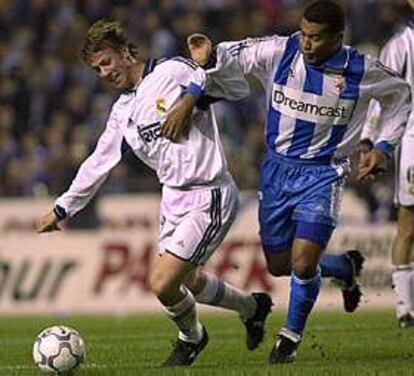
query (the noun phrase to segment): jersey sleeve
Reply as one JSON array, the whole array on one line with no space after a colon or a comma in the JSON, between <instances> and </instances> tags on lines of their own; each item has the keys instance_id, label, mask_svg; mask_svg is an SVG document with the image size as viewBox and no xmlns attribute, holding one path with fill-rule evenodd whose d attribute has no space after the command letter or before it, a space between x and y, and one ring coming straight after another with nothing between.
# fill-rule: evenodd
<instances>
[{"instance_id":1,"label":"jersey sleeve","mask_svg":"<svg viewBox=\"0 0 414 376\"><path fill-rule=\"evenodd\" d=\"M69 218L85 207L105 180L111 169L118 164L122 156L122 144L123 136L121 131L118 127L118 123L114 109L113 109L109 118L105 129L99 139L96 147L92 154L83 162L78 171L68 190L64 193L56 200L55 204L64 210Z\"/></svg>"},{"instance_id":2,"label":"jersey sleeve","mask_svg":"<svg viewBox=\"0 0 414 376\"><path fill-rule=\"evenodd\" d=\"M398 38L394 37L385 45L381 51L379 59L383 64L389 67L400 75L404 76L406 68L407 60L407 52L401 45L398 41Z\"/></svg>"},{"instance_id":3,"label":"jersey sleeve","mask_svg":"<svg viewBox=\"0 0 414 376\"><path fill-rule=\"evenodd\" d=\"M411 92L409 84L395 71L378 60L374 60L367 58L369 66L366 74L365 81L372 97L379 103L379 109L373 109L373 112L368 115L367 123L376 116L378 119L378 135L375 141L375 147L383 151L389 156L391 156L393 149L401 140L408 118L411 107ZM380 115L375 116L375 111L380 111Z\"/></svg>"},{"instance_id":4,"label":"jersey sleeve","mask_svg":"<svg viewBox=\"0 0 414 376\"><path fill-rule=\"evenodd\" d=\"M404 48L401 48L397 38L393 37L382 49L379 57L379 61L386 66L390 68L401 76L403 76L406 69L407 59L407 54ZM367 138L374 142L379 137L380 131L381 106L379 102L375 100L372 100L369 107L361 138L365 140Z\"/></svg>"},{"instance_id":5,"label":"jersey sleeve","mask_svg":"<svg viewBox=\"0 0 414 376\"><path fill-rule=\"evenodd\" d=\"M174 57L166 62L166 68L170 76L174 79L176 83L180 86L188 93L194 96L197 100L201 98L204 94L207 80L206 73L198 64L191 60L183 57Z\"/></svg>"},{"instance_id":6,"label":"jersey sleeve","mask_svg":"<svg viewBox=\"0 0 414 376\"><path fill-rule=\"evenodd\" d=\"M380 129L379 128L379 122L381 114L381 108L379 102L373 99L371 100L369 105L366 119L362 129L361 139L368 139L374 142L378 137Z\"/></svg>"},{"instance_id":7,"label":"jersey sleeve","mask_svg":"<svg viewBox=\"0 0 414 376\"><path fill-rule=\"evenodd\" d=\"M214 49L215 59L215 63L213 67L207 67L206 71L207 75L207 80L206 95L217 98L222 98L234 101L242 99L246 97L250 94L250 90L249 85L245 78L242 70L236 59L233 58L226 48L219 45Z\"/></svg>"},{"instance_id":8,"label":"jersey sleeve","mask_svg":"<svg viewBox=\"0 0 414 376\"><path fill-rule=\"evenodd\" d=\"M230 55L237 61L241 69L244 74L251 74L260 79L264 73L272 71L275 65L279 63L283 56L288 38L276 35L262 38L248 38L240 41L222 42L218 46L227 50Z\"/></svg>"}]
</instances>

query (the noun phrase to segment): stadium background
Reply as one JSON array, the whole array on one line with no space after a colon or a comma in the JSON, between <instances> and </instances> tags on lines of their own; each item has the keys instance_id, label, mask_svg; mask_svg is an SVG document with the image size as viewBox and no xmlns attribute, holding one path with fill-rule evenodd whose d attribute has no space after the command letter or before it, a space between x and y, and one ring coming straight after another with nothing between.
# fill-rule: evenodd
<instances>
[{"instance_id":1,"label":"stadium background","mask_svg":"<svg viewBox=\"0 0 414 376\"><path fill-rule=\"evenodd\" d=\"M290 0L166 0L162 1L136 0L107 1L103 0L0 0L0 52L1 70L0 93L0 196L5 197L15 196L36 197L61 193L67 186L80 162L94 147L97 137L102 130L111 104L116 96L114 92L107 93L92 72L79 60L79 49L88 26L99 17L109 17L120 21L127 26L132 36L139 44L141 56L161 57L185 53L185 37L196 31L206 31L215 41L240 39L246 36L260 36L278 32L284 34L295 31L301 12L300 1ZM232 171L241 189L257 188L258 168L262 150L263 118L262 93L234 105L218 104L223 131L223 137ZM396 29L407 13L404 0L350 0L342 1L348 12L347 42L373 54ZM116 169L102 190L103 194L158 190L158 185L152 174L134 160L128 160ZM370 203L372 211L383 202ZM370 197L370 201L382 201L382 197Z\"/></svg>"}]
</instances>

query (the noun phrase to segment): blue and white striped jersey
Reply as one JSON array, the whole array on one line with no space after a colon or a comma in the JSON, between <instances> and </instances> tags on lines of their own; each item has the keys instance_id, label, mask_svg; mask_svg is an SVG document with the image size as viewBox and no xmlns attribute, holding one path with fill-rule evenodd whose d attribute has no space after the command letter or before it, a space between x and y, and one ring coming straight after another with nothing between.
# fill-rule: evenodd
<instances>
[{"instance_id":1,"label":"blue and white striped jersey","mask_svg":"<svg viewBox=\"0 0 414 376\"><path fill-rule=\"evenodd\" d=\"M412 97L414 97L414 15L406 26L394 35L383 48L381 51L379 59L383 64L391 68L403 77L411 86ZM372 140L377 140L381 129L380 117L382 112L381 107L378 102L373 101L370 106L365 126L361 138L368 138ZM412 102L411 113L408 120L405 132L405 136L414 137L414 102Z\"/></svg>"},{"instance_id":2,"label":"blue and white striped jersey","mask_svg":"<svg viewBox=\"0 0 414 376\"><path fill-rule=\"evenodd\" d=\"M226 49L239 63L244 73L254 75L262 84L266 91L267 104L266 141L268 149L288 158L325 162L348 156L358 142L370 100L375 97L383 106L382 131L377 147L390 155L394 146L400 140L410 107L410 90L408 84L392 71L370 57L360 54L356 49L345 46L334 56L320 66L306 64L300 49L299 32L287 37L276 36L219 43L217 50Z\"/></svg>"}]
</instances>

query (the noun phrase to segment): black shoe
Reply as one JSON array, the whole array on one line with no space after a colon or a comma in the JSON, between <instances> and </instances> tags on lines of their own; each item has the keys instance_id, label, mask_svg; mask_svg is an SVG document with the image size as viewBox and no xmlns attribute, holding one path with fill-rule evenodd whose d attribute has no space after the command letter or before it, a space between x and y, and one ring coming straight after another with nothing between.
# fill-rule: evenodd
<instances>
[{"instance_id":1,"label":"black shoe","mask_svg":"<svg viewBox=\"0 0 414 376\"><path fill-rule=\"evenodd\" d=\"M399 318L399 327L401 328L405 328L409 327L414 326L414 317L409 313L407 313Z\"/></svg>"},{"instance_id":2,"label":"black shoe","mask_svg":"<svg viewBox=\"0 0 414 376\"><path fill-rule=\"evenodd\" d=\"M297 334L290 331L283 327L278 336L278 340L276 344L271 351L268 359L270 364L289 363L293 362L297 355L297 349L301 341L301 337Z\"/></svg>"},{"instance_id":3,"label":"black shoe","mask_svg":"<svg viewBox=\"0 0 414 376\"><path fill-rule=\"evenodd\" d=\"M345 257L347 258L351 265L352 269L352 274L350 278L346 280L345 279L341 285L345 312L354 312L358 306L360 302L362 295L361 287L355 279L360 275L365 260L360 251L356 250L350 250L345 253Z\"/></svg>"},{"instance_id":4,"label":"black shoe","mask_svg":"<svg viewBox=\"0 0 414 376\"><path fill-rule=\"evenodd\" d=\"M173 367L188 366L192 364L195 360L199 354L205 347L207 344L209 339L208 334L204 326L203 327L203 334L202 338L199 343L194 343L183 341L178 339L174 347L172 352L163 364L162 367Z\"/></svg>"},{"instance_id":5,"label":"black shoe","mask_svg":"<svg viewBox=\"0 0 414 376\"><path fill-rule=\"evenodd\" d=\"M257 348L259 344L263 341L265 331L264 328L266 319L268 315L271 311L271 307L273 304L271 297L265 293L253 293L252 296L256 301L257 305L256 310L253 316L249 319L242 321L246 329L246 342L248 350L253 350Z\"/></svg>"}]
</instances>

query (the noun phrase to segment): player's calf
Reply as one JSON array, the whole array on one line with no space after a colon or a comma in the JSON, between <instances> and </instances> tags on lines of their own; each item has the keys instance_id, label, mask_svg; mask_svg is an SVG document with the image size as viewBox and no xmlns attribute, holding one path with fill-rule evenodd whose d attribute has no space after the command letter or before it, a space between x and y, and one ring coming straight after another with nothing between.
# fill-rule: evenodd
<instances>
[{"instance_id":1,"label":"player's calf","mask_svg":"<svg viewBox=\"0 0 414 376\"><path fill-rule=\"evenodd\" d=\"M169 254L166 254L157 260L152 271L150 280L151 288L161 303L167 315L174 323L179 331L178 335L178 339L172 353L164 363L164 365L169 367L190 365L198 354L207 344L208 336L203 326L198 319L195 299L191 291L181 284L192 270L192 266L188 263L177 258Z\"/></svg>"}]
</instances>

